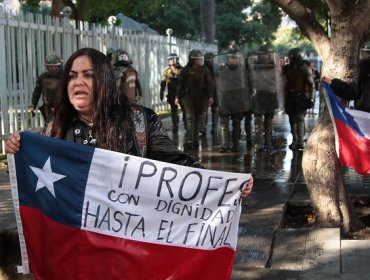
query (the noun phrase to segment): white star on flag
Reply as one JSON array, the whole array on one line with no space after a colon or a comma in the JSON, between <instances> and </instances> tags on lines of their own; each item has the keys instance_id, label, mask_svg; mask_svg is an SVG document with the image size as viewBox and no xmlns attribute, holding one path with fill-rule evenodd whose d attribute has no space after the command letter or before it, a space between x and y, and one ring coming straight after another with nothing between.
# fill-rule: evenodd
<instances>
[{"instance_id":1,"label":"white star on flag","mask_svg":"<svg viewBox=\"0 0 370 280\"><path fill-rule=\"evenodd\" d=\"M35 192L36 191L44 187L46 187L53 196L56 197L55 194L54 185L53 183L67 176L56 173L52 172L51 167L50 160L50 156L49 156L42 169L36 167L30 166L31 169L35 174L38 178L38 179L37 183Z\"/></svg>"}]
</instances>

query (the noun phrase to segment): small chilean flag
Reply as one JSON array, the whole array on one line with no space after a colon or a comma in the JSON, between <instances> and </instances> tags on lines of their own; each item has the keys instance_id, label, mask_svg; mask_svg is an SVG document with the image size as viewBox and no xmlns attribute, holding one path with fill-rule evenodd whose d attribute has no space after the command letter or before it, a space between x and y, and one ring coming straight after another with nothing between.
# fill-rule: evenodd
<instances>
[{"instance_id":1,"label":"small chilean flag","mask_svg":"<svg viewBox=\"0 0 370 280\"><path fill-rule=\"evenodd\" d=\"M331 88L327 83L323 83L325 89L327 93L325 96L330 115L334 124L336 149L340 164L343 166L347 166L353 168L358 174L366 175L370 173L370 113L362 111L347 109L339 100Z\"/></svg>"},{"instance_id":2,"label":"small chilean flag","mask_svg":"<svg viewBox=\"0 0 370 280\"><path fill-rule=\"evenodd\" d=\"M90 147L22 131L20 151L13 155L8 155L10 177L22 255L22 266L20 270L24 273L32 273L35 279L55 280L124 279L230 279L235 253L241 206L240 191L252 175L199 169L176 165Z\"/></svg>"}]
</instances>

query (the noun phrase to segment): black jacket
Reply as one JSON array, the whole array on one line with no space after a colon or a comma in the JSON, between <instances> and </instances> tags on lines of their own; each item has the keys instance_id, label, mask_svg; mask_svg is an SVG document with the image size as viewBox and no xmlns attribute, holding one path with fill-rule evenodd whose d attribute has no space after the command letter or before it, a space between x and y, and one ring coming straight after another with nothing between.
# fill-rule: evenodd
<instances>
[{"instance_id":1,"label":"black jacket","mask_svg":"<svg viewBox=\"0 0 370 280\"><path fill-rule=\"evenodd\" d=\"M350 82L346 82L339 79L333 79L331 86L336 95L346 100L355 100L355 109L370 112L370 59L366 59L361 62L359 66L359 74L357 78Z\"/></svg>"},{"instance_id":2,"label":"black jacket","mask_svg":"<svg viewBox=\"0 0 370 280\"><path fill-rule=\"evenodd\" d=\"M201 165L187 154L177 149L176 145L168 135L161 121L153 110L139 105L134 105L142 108L145 115L146 129L145 128L146 136L146 147L143 155L138 149L137 141L135 133L128 129L126 133L130 133L127 142L128 151L127 154L138 156L142 156L150 159L181 165L202 168ZM78 119L73 119L71 123L68 125L67 132L65 139L72 142L99 147L99 143L94 143L94 137L89 137L89 127L84 123ZM47 125L50 127L51 123Z\"/></svg>"}]
</instances>

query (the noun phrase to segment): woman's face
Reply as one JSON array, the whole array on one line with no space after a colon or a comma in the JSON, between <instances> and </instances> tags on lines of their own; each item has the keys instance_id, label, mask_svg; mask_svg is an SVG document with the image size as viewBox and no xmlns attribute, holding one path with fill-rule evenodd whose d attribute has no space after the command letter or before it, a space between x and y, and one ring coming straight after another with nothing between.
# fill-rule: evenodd
<instances>
[{"instance_id":1,"label":"woman's face","mask_svg":"<svg viewBox=\"0 0 370 280\"><path fill-rule=\"evenodd\" d=\"M80 56L74 60L71 69L69 73L68 92L69 101L78 113L82 115L91 115L92 111L93 82L94 75L91 62L88 56Z\"/></svg>"}]
</instances>

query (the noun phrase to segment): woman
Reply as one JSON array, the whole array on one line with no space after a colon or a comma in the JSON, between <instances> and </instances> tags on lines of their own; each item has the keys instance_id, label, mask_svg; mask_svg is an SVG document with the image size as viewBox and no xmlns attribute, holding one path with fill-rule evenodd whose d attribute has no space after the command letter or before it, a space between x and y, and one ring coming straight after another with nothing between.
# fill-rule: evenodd
<instances>
[{"instance_id":1,"label":"woman","mask_svg":"<svg viewBox=\"0 0 370 280\"><path fill-rule=\"evenodd\" d=\"M72 54L65 65L62 80L62 85L56 101L54 116L47 125L44 132L45 135L52 137L114 151L171 163L201 168L201 165L184 152L178 150L174 142L170 139L157 115L150 109L129 102L126 97L117 91L112 67L108 58L101 52L91 48L83 48ZM15 153L20 149L20 134L15 131L6 142L6 153ZM252 190L253 182L250 181L241 196L246 197Z\"/></svg>"}]
</instances>

